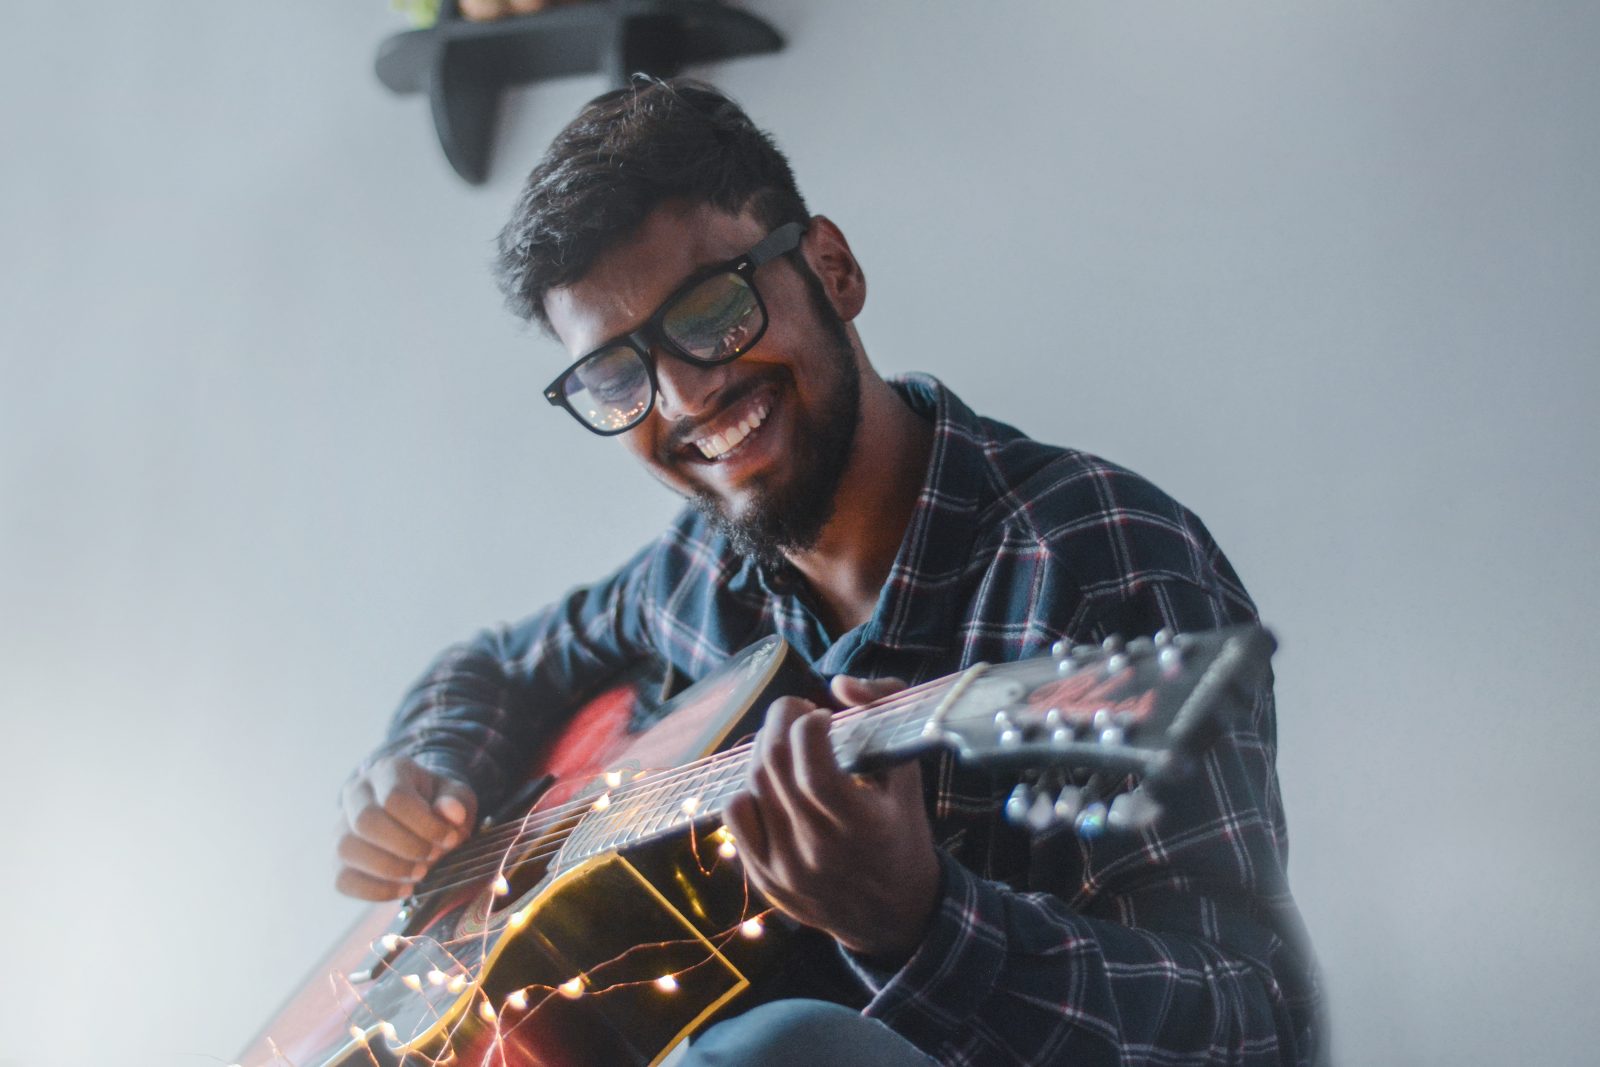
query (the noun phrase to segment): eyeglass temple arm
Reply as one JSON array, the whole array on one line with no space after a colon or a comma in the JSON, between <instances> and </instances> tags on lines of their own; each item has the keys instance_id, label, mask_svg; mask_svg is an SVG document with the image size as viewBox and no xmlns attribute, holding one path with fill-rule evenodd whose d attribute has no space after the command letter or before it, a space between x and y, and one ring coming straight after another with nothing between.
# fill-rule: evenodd
<instances>
[{"instance_id":1,"label":"eyeglass temple arm","mask_svg":"<svg viewBox=\"0 0 1600 1067\"><path fill-rule=\"evenodd\" d=\"M791 222L777 228L752 249L747 257L752 268L758 267L778 256L785 254L798 246L800 239L806 228L806 224L801 222Z\"/></svg>"}]
</instances>

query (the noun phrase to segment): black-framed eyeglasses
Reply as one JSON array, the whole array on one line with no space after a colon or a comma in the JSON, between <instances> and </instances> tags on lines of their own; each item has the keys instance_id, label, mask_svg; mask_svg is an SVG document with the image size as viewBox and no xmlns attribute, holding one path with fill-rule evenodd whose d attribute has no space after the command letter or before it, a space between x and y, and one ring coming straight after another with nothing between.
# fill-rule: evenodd
<instances>
[{"instance_id":1,"label":"black-framed eyeglasses","mask_svg":"<svg viewBox=\"0 0 1600 1067\"><path fill-rule=\"evenodd\" d=\"M624 432L642 421L654 405L658 390L653 350L659 350L693 365L710 367L729 363L749 351L764 336L769 316L752 277L759 266L797 247L806 225L793 221L775 229L744 256L701 270L674 291L639 329L610 340L572 363L544 390L548 402L567 409L579 423L596 434L609 436Z\"/></svg>"}]
</instances>

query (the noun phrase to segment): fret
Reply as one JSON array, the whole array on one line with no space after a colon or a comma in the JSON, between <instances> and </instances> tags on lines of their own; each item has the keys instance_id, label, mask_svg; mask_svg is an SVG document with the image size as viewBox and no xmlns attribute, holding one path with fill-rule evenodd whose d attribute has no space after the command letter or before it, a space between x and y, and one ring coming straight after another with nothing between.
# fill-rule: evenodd
<instances>
[{"instance_id":1,"label":"fret","mask_svg":"<svg viewBox=\"0 0 1600 1067\"><path fill-rule=\"evenodd\" d=\"M570 835L564 850L573 862L602 853L617 850L691 823L721 818L727 800L743 788L751 754L747 748L709 757L673 771L662 772L647 779L625 783L609 791L609 805L604 811L591 811ZM829 740L840 766L848 768L858 764L864 755L891 754L904 749L921 736L923 726L949 686L938 686L931 691L885 699L881 707L869 707L833 724ZM684 808L690 798L697 800L691 813Z\"/></svg>"},{"instance_id":2,"label":"fret","mask_svg":"<svg viewBox=\"0 0 1600 1067\"><path fill-rule=\"evenodd\" d=\"M886 706L863 713L860 718L844 725L835 744L835 751L841 765L848 768L858 764L864 755L886 753L892 754L900 747L917 736L930 712L930 707L939 690L932 693L919 693L904 703L894 697L887 698Z\"/></svg>"}]
</instances>

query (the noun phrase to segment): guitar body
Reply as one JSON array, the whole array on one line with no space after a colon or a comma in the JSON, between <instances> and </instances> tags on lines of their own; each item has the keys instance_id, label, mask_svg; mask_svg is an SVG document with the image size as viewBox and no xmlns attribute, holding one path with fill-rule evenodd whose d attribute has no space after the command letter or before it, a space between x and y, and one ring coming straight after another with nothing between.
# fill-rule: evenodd
<instances>
[{"instance_id":1,"label":"guitar body","mask_svg":"<svg viewBox=\"0 0 1600 1067\"><path fill-rule=\"evenodd\" d=\"M534 799L514 818L484 823L472 838L439 861L402 905L373 908L240 1058L243 1067L455 1067L651 1066L711 1020L772 995L806 995L842 999L854 993L827 972L843 966L826 935L776 922L749 887L720 813L744 782L752 751L743 739L771 699L789 692L826 704L827 689L780 639L768 637L660 708L657 724L635 732L633 694L626 688L603 695L575 716L533 769ZM1258 625L1206 632L1053 648L1050 656L970 669L834 715L828 734L840 767L857 773L945 749L962 762L1021 777L1004 806L1005 817L1038 831L1068 821L1084 837L1135 830L1158 818L1207 747L1226 731L1228 710L1248 706L1276 645Z\"/></svg>"},{"instance_id":2,"label":"guitar body","mask_svg":"<svg viewBox=\"0 0 1600 1067\"><path fill-rule=\"evenodd\" d=\"M611 788L662 769L691 764L755 730L767 704L779 694L801 693L825 700L825 688L788 646L774 637L753 646L710 677L671 700L653 726L632 733L637 697L633 686L620 686L594 699L574 717L534 765L529 781L554 780L522 818L499 826L500 843L484 849L484 832L439 862L409 902L376 906L366 913L238 1060L245 1067L449 1062L467 1065L653 1064L782 961L782 925L759 922L765 903L751 896L716 817L696 820L686 811L680 829L596 852L584 818L604 808ZM619 819L611 818L605 832L618 833Z\"/></svg>"}]
</instances>

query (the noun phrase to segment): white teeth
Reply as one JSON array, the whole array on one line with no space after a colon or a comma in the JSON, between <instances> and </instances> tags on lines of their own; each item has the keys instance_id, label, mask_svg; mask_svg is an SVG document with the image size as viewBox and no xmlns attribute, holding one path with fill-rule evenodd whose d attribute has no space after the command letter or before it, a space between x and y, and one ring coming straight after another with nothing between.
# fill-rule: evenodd
<instances>
[{"instance_id":1,"label":"white teeth","mask_svg":"<svg viewBox=\"0 0 1600 1067\"><path fill-rule=\"evenodd\" d=\"M715 460L737 446L757 428L762 424L770 410L768 403L763 400L735 426L694 442L706 460Z\"/></svg>"}]
</instances>

